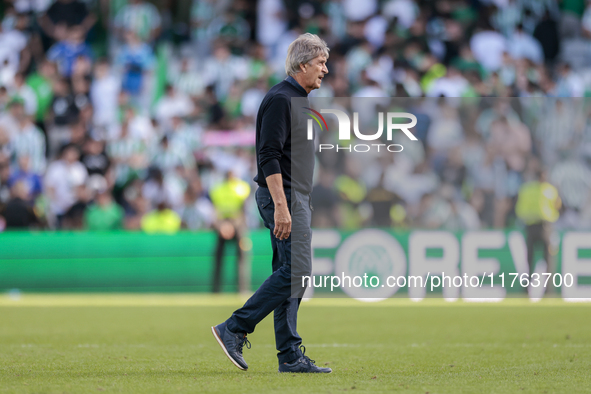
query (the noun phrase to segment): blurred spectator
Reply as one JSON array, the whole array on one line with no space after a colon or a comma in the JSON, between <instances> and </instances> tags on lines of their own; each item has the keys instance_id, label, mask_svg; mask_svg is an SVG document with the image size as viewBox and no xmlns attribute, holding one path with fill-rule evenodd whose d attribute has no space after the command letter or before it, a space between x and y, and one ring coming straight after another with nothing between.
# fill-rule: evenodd
<instances>
[{"instance_id":1,"label":"blurred spectator","mask_svg":"<svg viewBox=\"0 0 591 394\"><path fill-rule=\"evenodd\" d=\"M14 77L19 71L23 71L20 67L22 56L27 47L27 39L24 34L17 30L7 30L3 23L0 23L0 85L5 86L11 86L13 83Z\"/></svg>"},{"instance_id":2,"label":"blurred spectator","mask_svg":"<svg viewBox=\"0 0 591 394\"><path fill-rule=\"evenodd\" d=\"M49 200L49 212L53 227L61 228L63 218L66 213L78 200L78 188L86 183L88 174L83 164L78 161L80 154L77 148L72 145L65 145L61 151L60 159L51 163L48 168L45 176L44 183L45 190Z\"/></svg>"},{"instance_id":3,"label":"blurred spectator","mask_svg":"<svg viewBox=\"0 0 591 394\"><path fill-rule=\"evenodd\" d=\"M155 142L156 133L151 121L148 117L143 115L141 111L130 105L124 105L119 108L120 117L120 121L112 126L108 131L107 138L112 141L119 139L124 139L124 134L133 140L140 141L147 146ZM124 93L119 94L123 95Z\"/></svg>"},{"instance_id":4,"label":"blurred spectator","mask_svg":"<svg viewBox=\"0 0 591 394\"><path fill-rule=\"evenodd\" d=\"M228 123L226 119L226 115L224 110L218 99L213 86L211 85L206 88L205 96L207 108L209 125L218 129L226 130L228 126Z\"/></svg>"},{"instance_id":5,"label":"blurred spectator","mask_svg":"<svg viewBox=\"0 0 591 394\"><path fill-rule=\"evenodd\" d=\"M70 144L74 145L78 150L81 153L84 147L84 145L87 139L88 131L84 122L81 120L71 126L71 135Z\"/></svg>"},{"instance_id":6,"label":"blurred spectator","mask_svg":"<svg viewBox=\"0 0 591 394\"><path fill-rule=\"evenodd\" d=\"M551 247L550 239L552 231L552 223L556 222L559 216L559 210L561 206L561 201L557 189L546 180L546 171L539 171L535 179L522 185L520 189L516 207L516 214L526 225L526 233L527 255L530 275L535 272L535 268L534 251L537 246L542 246L546 268L542 271L553 273L555 269Z\"/></svg>"},{"instance_id":7,"label":"blurred spectator","mask_svg":"<svg viewBox=\"0 0 591 394\"><path fill-rule=\"evenodd\" d=\"M45 58L38 67L38 71L32 74L27 78L26 82L31 88L35 94L37 101L37 110L35 118L38 126L42 125L51 107L53 100L53 84L57 77L57 70L56 65Z\"/></svg>"},{"instance_id":8,"label":"blurred spectator","mask_svg":"<svg viewBox=\"0 0 591 394\"><path fill-rule=\"evenodd\" d=\"M214 0L192 0L190 21L191 27L191 36L197 47L199 55L204 55L209 51L210 35L209 36L208 26L211 21L215 19L223 5L221 3Z\"/></svg>"},{"instance_id":9,"label":"blurred spectator","mask_svg":"<svg viewBox=\"0 0 591 394\"><path fill-rule=\"evenodd\" d=\"M507 39L500 33L496 32L484 25L480 27L470 40L470 47L475 58L488 72L496 71L500 68L503 54L507 49Z\"/></svg>"},{"instance_id":10,"label":"blurred spectator","mask_svg":"<svg viewBox=\"0 0 591 394\"><path fill-rule=\"evenodd\" d=\"M0 110L4 111L7 110L7 106L10 100L10 95L9 97L8 91L5 86L0 86ZM5 116L5 113L1 114Z\"/></svg>"},{"instance_id":11,"label":"blurred spectator","mask_svg":"<svg viewBox=\"0 0 591 394\"><path fill-rule=\"evenodd\" d=\"M389 0L383 3L383 9L382 14L386 17L390 19L396 18L397 23L403 28L406 29L410 28L413 24L420 11L420 9L414 1L410 0Z\"/></svg>"},{"instance_id":12,"label":"blurred spectator","mask_svg":"<svg viewBox=\"0 0 591 394\"><path fill-rule=\"evenodd\" d=\"M107 145L107 152L114 167L115 184L119 187L122 187L135 178L148 167L148 155L146 143L141 139L130 135L130 125L129 115L126 115L126 118L121 125L118 135L111 139Z\"/></svg>"},{"instance_id":13,"label":"blurred spectator","mask_svg":"<svg viewBox=\"0 0 591 394\"><path fill-rule=\"evenodd\" d=\"M202 190L200 180L197 180L197 184L195 186L195 182L185 190L183 208L181 214L183 225L183 227L192 230L205 229L209 229L215 220L215 209L211 201L204 195L204 191Z\"/></svg>"},{"instance_id":14,"label":"blurred spectator","mask_svg":"<svg viewBox=\"0 0 591 394\"><path fill-rule=\"evenodd\" d=\"M110 166L111 162L105 150L105 142L102 140L98 140L91 138L87 138L83 146L80 162L85 166L89 175L99 174L100 175L105 176Z\"/></svg>"},{"instance_id":15,"label":"blurred spectator","mask_svg":"<svg viewBox=\"0 0 591 394\"><path fill-rule=\"evenodd\" d=\"M140 40L144 42L152 42L159 36L161 29L161 19L160 14L154 5L148 2L141 0L128 0L128 3L121 8L116 15L114 22L115 30L122 36L127 35L126 31L130 31Z\"/></svg>"},{"instance_id":16,"label":"blurred spectator","mask_svg":"<svg viewBox=\"0 0 591 394\"><path fill-rule=\"evenodd\" d=\"M513 171L520 174L525 168L525 159L532 148L531 135L527 127L519 121L514 121L510 122L506 116L501 116L491 123L489 142L503 157L509 171Z\"/></svg>"},{"instance_id":17,"label":"blurred spectator","mask_svg":"<svg viewBox=\"0 0 591 394\"><path fill-rule=\"evenodd\" d=\"M48 127L47 136L49 147L49 156L51 159L55 158L60 148L71 140L71 133L70 126L79 120L79 110L75 102L75 98L71 90L68 79L62 77L57 79L54 84L54 92L48 122Z\"/></svg>"},{"instance_id":18,"label":"blurred spectator","mask_svg":"<svg viewBox=\"0 0 591 394\"><path fill-rule=\"evenodd\" d=\"M8 163L10 159L10 139L7 131L0 123L0 164L4 163Z\"/></svg>"},{"instance_id":19,"label":"blurred spectator","mask_svg":"<svg viewBox=\"0 0 591 394\"><path fill-rule=\"evenodd\" d=\"M10 172L9 163L0 161L0 210L7 204L11 197L11 193L9 183L10 176Z\"/></svg>"},{"instance_id":20,"label":"blurred spectator","mask_svg":"<svg viewBox=\"0 0 591 394\"><path fill-rule=\"evenodd\" d=\"M424 195L421 201L421 207L418 225L430 229L443 229L451 231L477 230L480 226L478 216L473 207L457 197L453 188L448 185L444 185L438 194L432 193Z\"/></svg>"},{"instance_id":21,"label":"blurred spectator","mask_svg":"<svg viewBox=\"0 0 591 394\"><path fill-rule=\"evenodd\" d=\"M241 98L240 106L241 110L241 114L250 118L254 122L259 107L268 89L268 87L265 80L261 78L256 82L254 86L250 88L245 91Z\"/></svg>"},{"instance_id":22,"label":"blurred spectator","mask_svg":"<svg viewBox=\"0 0 591 394\"><path fill-rule=\"evenodd\" d=\"M439 175L442 181L443 182L452 186L457 190L461 190L463 188L467 175L467 171L462 154L463 146L458 146L452 149L442 165Z\"/></svg>"},{"instance_id":23,"label":"blurred spectator","mask_svg":"<svg viewBox=\"0 0 591 394\"><path fill-rule=\"evenodd\" d=\"M13 160L12 164L16 166L20 157L24 156L28 157L31 171L39 175L43 174L46 168L45 145L45 140L43 134L35 125L27 115L24 110L24 104L21 98L14 98L11 104L11 112L16 122L16 132L10 138L10 147Z\"/></svg>"},{"instance_id":24,"label":"blurred spectator","mask_svg":"<svg viewBox=\"0 0 591 394\"><path fill-rule=\"evenodd\" d=\"M361 171L355 167L355 163L351 161L347 161L345 167L345 172L336 178L334 184L336 190L341 201L339 214L342 226L346 229L350 229L359 228L367 217L358 209L365 199L367 194L367 188L365 184L362 180L359 173Z\"/></svg>"},{"instance_id":25,"label":"blurred spectator","mask_svg":"<svg viewBox=\"0 0 591 394\"><path fill-rule=\"evenodd\" d=\"M151 209L150 202L142 194L142 180L136 179L125 188L123 194L123 205L125 212L125 220L124 225L127 230L141 230L141 221L144 215L146 215Z\"/></svg>"},{"instance_id":26,"label":"blurred spectator","mask_svg":"<svg viewBox=\"0 0 591 394\"><path fill-rule=\"evenodd\" d=\"M155 148L150 158L150 160L154 167L159 169L161 172L165 173L173 171L178 167L182 167L189 169L194 167L194 160L191 153L188 149L188 147L183 147L177 144L171 144L168 137L164 136L161 140L159 145Z\"/></svg>"},{"instance_id":27,"label":"blurred spectator","mask_svg":"<svg viewBox=\"0 0 591 394\"><path fill-rule=\"evenodd\" d=\"M186 117L192 113L193 109L193 104L189 97L185 94L176 90L173 86L167 85L165 88L165 93L156 104L154 110L155 116L163 130L168 130L172 128L172 118L175 117L181 118Z\"/></svg>"},{"instance_id":28,"label":"blurred spectator","mask_svg":"<svg viewBox=\"0 0 591 394\"><path fill-rule=\"evenodd\" d=\"M180 213L182 209L184 191L186 186L182 180L177 175L174 169L165 173L163 173L159 168L152 168L150 176L141 189L142 196L148 200L150 208L155 208L159 203L164 203L171 208Z\"/></svg>"},{"instance_id":29,"label":"blurred spectator","mask_svg":"<svg viewBox=\"0 0 591 394\"><path fill-rule=\"evenodd\" d=\"M205 60L204 65L204 77L208 81L208 85L214 86L216 96L222 100L228 95L231 86L237 81L241 81L247 78L248 74L247 64L244 58L232 54L226 44L219 40L214 46L213 52L212 56Z\"/></svg>"},{"instance_id":30,"label":"blurred spectator","mask_svg":"<svg viewBox=\"0 0 591 394\"><path fill-rule=\"evenodd\" d=\"M171 68L169 75L169 80L176 91L181 92L192 97L197 97L202 95L206 86L206 82L203 77L202 73L198 70L194 60L184 56L180 61L177 69Z\"/></svg>"},{"instance_id":31,"label":"blurred spectator","mask_svg":"<svg viewBox=\"0 0 591 394\"><path fill-rule=\"evenodd\" d=\"M362 21L376 13L378 5L378 0L370 0L360 3L354 0L343 0L344 13L348 20L353 21Z\"/></svg>"},{"instance_id":32,"label":"blurred spectator","mask_svg":"<svg viewBox=\"0 0 591 394\"><path fill-rule=\"evenodd\" d=\"M491 19L492 24L504 35L509 36L513 32L515 27L519 24L523 14L522 3L518 0L506 0L508 1L496 2L497 9Z\"/></svg>"},{"instance_id":33,"label":"blurred spectator","mask_svg":"<svg viewBox=\"0 0 591 394\"><path fill-rule=\"evenodd\" d=\"M51 123L58 127L71 125L78 120L79 110L75 102L75 98L71 89L70 83L68 79L63 77L57 79L54 83L53 98L51 108Z\"/></svg>"},{"instance_id":34,"label":"blurred spectator","mask_svg":"<svg viewBox=\"0 0 591 394\"><path fill-rule=\"evenodd\" d=\"M27 229L39 223L38 220L28 199L30 193L24 181L18 181L11 187L11 198L7 203L3 209L0 209L0 217L3 217L5 221L5 225L7 229Z\"/></svg>"},{"instance_id":35,"label":"blurred spectator","mask_svg":"<svg viewBox=\"0 0 591 394\"><path fill-rule=\"evenodd\" d=\"M40 25L46 35L58 41L65 39L67 29L76 26L80 26L82 34L86 34L91 27L96 22L96 18L93 14L88 12L86 5L82 2L77 0L56 0L39 20Z\"/></svg>"},{"instance_id":36,"label":"blurred spectator","mask_svg":"<svg viewBox=\"0 0 591 394\"><path fill-rule=\"evenodd\" d=\"M569 29L568 33L563 32L563 36L573 36L578 35L579 29L583 28L581 32L583 36L587 38L591 38L591 2L587 0L584 8L584 12L579 10L583 7L576 10L572 10L575 12L566 12L563 14L563 18L568 18L568 21L564 23L561 27L564 29ZM577 2L573 1L568 1L564 3L580 3L576 5L582 6L582 1ZM579 20L580 14L582 12L582 18ZM572 23L572 26L568 26L569 23Z\"/></svg>"},{"instance_id":37,"label":"blurred spectator","mask_svg":"<svg viewBox=\"0 0 591 394\"><path fill-rule=\"evenodd\" d=\"M24 113L23 100L17 97L15 98L11 98L7 101L5 110L0 116L0 124L3 129L5 134L10 140L18 133L19 129L19 120L27 115Z\"/></svg>"},{"instance_id":38,"label":"blurred spectator","mask_svg":"<svg viewBox=\"0 0 591 394\"><path fill-rule=\"evenodd\" d=\"M400 226L403 224L406 215L402 203L402 199L394 193L384 187L384 173L382 173L380 180L377 186L369 190L365 199L372 205L372 217L370 223L372 226L383 227L389 227L393 225Z\"/></svg>"},{"instance_id":39,"label":"blurred spectator","mask_svg":"<svg viewBox=\"0 0 591 394\"><path fill-rule=\"evenodd\" d=\"M110 191L106 189L98 192L95 198L95 202L89 205L84 212L84 218L85 228L86 228L92 231L104 231L122 229L124 213L122 208L117 203L113 201Z\"/></svg>"},{"instance_id":40,"label":"blurred spectator","mask_svg":"<svg viewBox=\"0 0 591 394\"><path fill-rule=\"evenodd\" d=\"M31 203L42 191L42 180L40 175L35 173L30 170L29 158L26 156L21 156L18 160L18 167L11 175L8 182L9 186L13 186L17 183L23 183L27 192L25 200Z\"/></svg>"},{"instance_id":41,"label":"blurred spectator","mask_svg":"<svg viewBox=\"0 0 591 394\"><path fill-rule=\"evenodd\" d=\"M549 12L546 12L542 20L537 25L533 33L533 37L539 42L543 50L545 61L551 64L556 58L560 51L560 40L559 29L557 21L552 18Z\"/></svg>"},{"instance_id":42,"label":"blurred spectator","mask_svg":"<svg viewBox=\"0 0 591 394\"><path fill-rule=\"evenodd\" d=\"M167 207L165 203L163 202L157 205L157 209L144 215L141 220L141 229L148 234L157 233L174 234L180 230L181 226L181 219L177 213Z\"/></svg>"},{"instance_id":43,"label":"blurred spectator","mask_svg":"<svg viewBox=\"0 0 591 394\"><path fill-rule=\"evenodd\" d=\"M217 243L215 255L215 266L213 278L213 285L212 292L217 293L221 292L221 276L226 242L231 241L236 242L236 264L237 272L236 276L238 288L240 292L247 291L246 284L241 278L244 278L243 269L244 262L243 239L245 230L244 213L244 203L250 193L250 186L245 182L235 177L232 172L228 172L225 181L213 187L210 193L211 199L216 211L217 219L214 225L217 235Z\"/></svg>"},{"instance_id":44,"label":"blurred spectator","mask_svg":"<svg viewBox=\"0 0 591 394\"><path fill-rule=\"evenodd\" d=\"M561 36L568 38L576 37L580 34L581 24L581 18L584 14L585 10L585 2L580 0L566 0L561 2L561 15L560 24Z\"/></svg>"},{"instance_id":45,"label":"blurred spectator","mask_svg":"<svg viewBox=\"0 0 591 394\"><path fill-rule=\"evenodd\" d=\"M87 187L86 183L75 186L75 201L69 208L61 218L61 228L65 230L84 230L84 215L89 203L92 199L92 191Z\"/></svg>"},{"instance_id":46,"label":"blurred spectator","mask_svg":"<svg viewBox=\"0 0 591 394\"><path fill-rule=\"evenodd\" d=\"M442 228L449 231L461 231L478 230L480 227L480 223L478 215L473 207L469 204L465 202L456 194L454 189L445 185L442 189L442 193L449 206L445 207L449 210L443 220Z\"/></svg>"},{"instance_id":47,"label":"blurred spectator","mask_svg":"<svg viewBox=\"0 0 591 394\"><path fill-rule=\"evenodd\" d=\"M92 59L92 52L89 46L84 42L85 36L85 32L81 26L73 26L68 28L65 34L65 38L59 41L48 50L47 56L48 60L55 62L61 75L65 77L71 77L73 70L75 61L80 57Z\"/></svg>"},{"instance_id":48,"label":"blurred spectator","mask_svg":"<svg viewBox=\"0 0 591 394\"><path fill-rule=\"evenodd\" d=\"M481 79L485 79L487 77L487 73L480 63L476 60L472 51L468 44L464 44L460 47L459 56L452 60L451 65L461 72L463 73L467 72L472 71L476 72Z\"/></svg>"},{"instance_id":49,"label":"blurred spectator","mask_svg":"<svg viewBox=\"0 0 591 394\"><path fill-rule=\"evenodd\" d=\"M246 20L240 16L235 10L229 10L224 14L212 20L209 23L207 30L207 36L214 39L218 38L220 39L231 48L237 49L243 46L250 36L250 27Z\"/></svg>"},{"instance_id":50,"label":"blurred spectator","mask_svg":"<svg viewBox=\"0 0 591 394\"><path fill-rule=\"evenodd\" d=\"M455 67L451 66L447 70L445 76L438 78L429 85L427 92L427 96L432 97L463 97L469 88L469 83Z\"/></svg>"},{"instance_id":51,"label":"blurred spectator","mask_svg":"<svg viewBox=\"0 0 591 394\"><path fill-rule=\"evenodd\" d=\"M283 3L281 0L261 0L257 2L257 17L258 21L257 26L257 41L268 47L272 47L286 30L288 29L287 12ZM202 2L204 0L193 0Z\"/></svg>"},{"instance_id":52,"label":"blurred spectator","mask_svg":"<svg viewBox=\"0 0 591 394\"><path fill-rule=\"evenodd\" d=\"M334 174L327 169L319 169L319 182L314 187L311 198L316 209L315 213L312 217L312 226L323 228L335 227L339 224L338 217L338 196L336 190L334 190Z\"/></svg>"},{"instance_id":53,"label":"blurred spectator","mask_svg":"<svg viewBox=\"0 0 591 394\"><path fill-rule=\"evenodd\" d=\"M148 94L147 79L153 69L155 61L152 49L146 43L142 42L135 32L130 30L126 30L124 35L125 39L125 43L115 61L116 66L122 70L122 89L136 99L136 101L145 105L145 99L141 101L140 94Z\"/></svg>"},{"instance_id":54,"label":"blurred spectator","mask_svg":"<svg viewBox=\"0 0 591 394\"><path fill-rule=\"evenodd\" d=\"M172 127L169 133L170 143L172 148L177 151L182 152L186 155L187 167L190 168L194 167L193 158L194 153L202 147L202 143L203 131L201 125L197 124L189 124L176 115L171 120L172 122L171 127Z\"/></svg>"},{"instance_id":55,"label":"blurred spectator","mask_svg":"<svg viewBox=\"0 0 591 394\"><path fill-rule=\"evenodd\" d=\"M90 97L94 110L93 121L96 126L107 128L113 127L117 121L118 97L121 86L121 82L112 72L110 62L106 59L100 59L95 65L93 82L90 89Z\"/></svg>"},{"instance_id":56,"label":"blurred spectator","mask_svg":"<svg viewBox=\"0 0 591 394\"><path fill-rule=\"evenodd\" d=\"M479 214L481 221L486 228L493 227L495 220L495 207L496 187L500 183L496 181L498 177L495 170L496 157L497 153L495 149L492 145L488 145L483 156L479 158L477 163L473 163L469 170L474 189L471 202Z\"/></svg>"},{"instance_id":57,"label":"blurred spectator","mask_svg":"<svg viewBox=\"0 0 591 394\"><path fill-rule=\"evenodd\" d=\"M25 114L30 116L36 114L38 105L37 101L37 97L34 90L27 84L25 82L25 78L24 74L19 72L14 77L14 83L9 93L13 97L17 97L22 99L24 107Z\"/></svg>"},{"instance_id":58,"label":"blurred spectator","mask_svg":"<svg viewBox=\"0 0 591 394\"><path fill-rule=\"evenodd\" d=\"M554 165L549 172L549 177L553 185L557 187L560 192L561 199L565 207L569 208L573 208L581 211L585 210L585 206L589 203L589 197L591 193L591 172L587 164L580 159L575 157L569 158L567 157Z\"/></svg>"},{"instance_id":59,"label":"blurred spectator","mask_svg":"<svg viewBox=\"0 0 591 394\"><path fill-rule=\"evenodd\" d=\"M429 148L433 153L434 164L438 165L440 161L447 153L451 149L458 146L462 143L464 136L463 129L457 109L455 108L442 98L440 105L438 116L432 122L427 135L427 144Z\"/></svg>"},{"instance_id":60,"label":"blurred spectator","mask_svg":"<svg viewBox=\"0 0 591 394\"><path fill-rule=\"evenodd\" d=\"M508 44L508 50L512 57L517 60L525 58L536 64L542 63L544 59L544 53L541 45L535 38L523 31L523 25L518 25L515 31L514 31Z\"/></svg>"}]
</instances>

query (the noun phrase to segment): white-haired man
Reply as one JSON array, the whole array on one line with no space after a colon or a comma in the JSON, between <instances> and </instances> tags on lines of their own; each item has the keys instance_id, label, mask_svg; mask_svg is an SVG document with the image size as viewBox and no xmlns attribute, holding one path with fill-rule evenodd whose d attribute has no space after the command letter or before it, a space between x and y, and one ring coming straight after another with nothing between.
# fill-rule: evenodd
<instances>
[{"instance_id":1,"label":"white-haired man","mask_svg":"<svg viewBox=\"0 0 591 394\"><path fill-rule=\"evenodd\" d=\"M259 186L256 192L256 201L265 226L270 229L273 254L273 273L241 308L235 311L228 320L211 328L214 336L230 360L241 370L247 370L248 366L242 355L242 350L245 345L250 348L246 335L253 332L257 324L273 310L276 345L278 351L279 372L331 373L331 368L319 368L305 353L305 347L301 346L302 340L297 331L297 314L303 291L293 291L292 284L311 274L311 205L312 177L314 166L314 146L312 141L292 135L291 98L306 98L311 91L320 87L324 76L329 72L326 66L329 49L324 41L315 35L307 33L298 37L289 47L286 62L287 78L270 89L262 102L257 115L256 136L257 176L253 179ZM292 168L297 169L297 176L292 177ZM298 140L297 147L292 148L292 141ZM292 240L294 245L292 254Z\"/></svg>"}]
</instances>

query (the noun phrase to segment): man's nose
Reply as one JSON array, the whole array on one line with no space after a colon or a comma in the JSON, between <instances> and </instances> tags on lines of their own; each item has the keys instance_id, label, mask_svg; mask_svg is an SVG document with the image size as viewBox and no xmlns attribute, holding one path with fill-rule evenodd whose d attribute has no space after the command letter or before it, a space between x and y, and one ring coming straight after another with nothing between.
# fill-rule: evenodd
<instances>
[{"instance_id":1,"label":"man's nose","mask_svg":"<svg viewBox=\"0 0 591 394\"><path fill-rule=\"evenodd\" d=\"M323 72L326 74L329 72L327 66L325 65L324 66Z\"/></svg>"}]
</instances>

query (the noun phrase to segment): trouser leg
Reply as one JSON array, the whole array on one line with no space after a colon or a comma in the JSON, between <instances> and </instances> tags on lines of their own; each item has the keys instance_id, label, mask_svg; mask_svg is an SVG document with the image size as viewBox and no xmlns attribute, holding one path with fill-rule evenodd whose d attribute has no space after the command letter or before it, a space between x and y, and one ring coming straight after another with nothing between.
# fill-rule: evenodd
<instances>
[{"instance_id":1,"label":"trouser leg","mask_svg":"<svg viewBox=\"0 0 591 394\"><path fill-rule=\"evenodd\" d=\"M278 352L279 363L292 361L299 356L299 347L302 343L302 339L297 332L297 314L301 298L293 298L288 296L286 300L274 310L274 325L276 344L276 348ZM280 268L280 259L277 255L277 243L272 233L271 238L273 249L273 272Z\"/></svg>"},{"instance_id":2,"label":"trouser leg","mask_svg":"<svg viewBox=\"0 0 591 394\"><path fill-rule=\"evenodd\" d=\"M548 222L544 222L542 226L541 241L544 249L543 251L545 260L547 265L546 272L552 275L556 272L555 260L551 250L552 247L551 242L552 228L552 224ZM554 281L551 279L546 287L546 294L551 295L555 294L557 290L554 285Z\"/></svg>"},{"instance_id":3,"label":"trouser leg","mask_svg":"<svg viewBox=\"0 0 591 394\"><path fill-rule=\"evenodd\" d=\"M551 239L552 227L550 223L543 223L542 228L541 241L543 245L544 258L547 264L547 272L551 273L555 270L553 258L551 251Z\"/></svg>"},{"instance_id":4,"label":"trouser leg","mask_svg":"<svg viewBox=\"0 0 591 394\"><path fill-rule=\"evenodd\" d=\"M248 290L248 285L246 277L246 273L244 271L244 252L241 246L242 235L237 228L236 232L236 236L234 240L236 244L236 283L238 292L243 293Z\"/></svg>"},{"instance_id":5,"label":"trouser leg","mask_svg":"<svg viewBox=\"0 0 591 394\"><path fill-rule=\"evenodd\" d=\"M293 298L293 282L297 282L292 276L292 240L295 239L297 248L295 255L299 259L310 251L307 247L311 234L309 227L310 212L305 210L292 211L292 234L285 240L279 240L273 235L274 223L274 207L267 189L259 188L256 195L258 207L265 224L271 230L271 239L273 250L273 274L268 278L245 304L242 308L235 311L227 321L229 331L252 333L259 322L267 316L270 312L274 311L276 342L279 353L279 363L289 362L300 356L299 346L301 339L296 331L297 321L297 314L301 298ZM298 274L302 272L302 266L309 266L311 257L310 255L305 263L298 262L295 267ZM291 193L285 193L288 200L288 206L292 207L290 199ZM304 248L300 247L303 239Z\"/></svg>"},{"instance_id":6,"label":"trouser leg","mask_svg":"<svg viewBox=\"0 0 591 394\"><path fill-rule=\"evenodd\" d=\"M281 305L285 300L289 298L291 290L291 267L285 262L281 267L272 274L247 301L244 306L234 312L231 317L227 320L228 329L233 332L239 332L252 333L258 323L264 319L267 315Z\"/></svg>"},{"instance_id":7,"label":"trouser leg","mask_svg":"<svg viewBox=\"0 0 591 394\"><path fill-rule=\"evenodd\" d=\"M278 354L279 363L291 362L297 358L300 354L299 347L303 341L297 332L297 315L301 299L290 297L274 310L274 327L275 331L276 347L279 353Z\"/></svg>"},{"instance_id":8,"label":"trouser leg","mask_svg":"<svg viewBox=\"0 0 591 394\"><path fill-rule=\"evenodd\" d=\"M535 263L534 258L535 246L537 242L538 238L537 231L538 233L537 224L528 225L526 229L526 236L527 258L530 276L535 272Z\"/></svg>"},{"instance_id":9,"label":"trouser leg","mask_svg":"<svg viewBox=\"0 0 591 394\"><path fill-rule=\"evenodd\" d=\"M215 256L215 263L213 281L213 287L212 291L215 293L219 293L221 290L221 278L223 262L223 255L225 243L225 239L218 232L217 244Z\"/></svg>"}]
</instances>

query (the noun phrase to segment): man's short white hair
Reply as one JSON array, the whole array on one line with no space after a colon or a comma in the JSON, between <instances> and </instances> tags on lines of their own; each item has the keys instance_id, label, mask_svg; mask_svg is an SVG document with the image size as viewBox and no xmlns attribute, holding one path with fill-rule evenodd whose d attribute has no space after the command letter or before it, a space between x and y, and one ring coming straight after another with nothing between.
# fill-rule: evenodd
<instances>
[{"instance_id":1,"label":"man's short white hair","mask_svg":"<svg viewBox=\"0 0 591 394\"><path fill-rule=\"evenodd\" d=\"M306 33L301 35L289 45L285 66L286 75L292 76L300 72L300 65L309 63L315 58L320 55L324 55L328 60L329 54L329 49L325 41L320 38L316 35L310 33Z\"/></svg>"}]
</instances>

